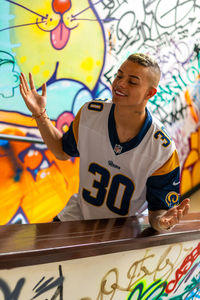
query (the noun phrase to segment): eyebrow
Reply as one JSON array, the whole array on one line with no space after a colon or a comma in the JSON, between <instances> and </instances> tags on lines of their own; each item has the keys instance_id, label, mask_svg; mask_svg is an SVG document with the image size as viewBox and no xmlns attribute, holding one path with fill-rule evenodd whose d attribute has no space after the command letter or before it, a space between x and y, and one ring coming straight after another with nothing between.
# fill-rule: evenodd
<instances>
[{"instance_id":1,"label":"eyebrow","mask_svg":"<svg viewBox=\"0 0 200 300\"><path fill-rule=\"evenodd\" d=\"M135 79L140 80L140 78L138 76L134 75L127 75L130 77ZM124 72L120 69L117 70L121 73L122 73Z\"/></svg>"}]
</instances>

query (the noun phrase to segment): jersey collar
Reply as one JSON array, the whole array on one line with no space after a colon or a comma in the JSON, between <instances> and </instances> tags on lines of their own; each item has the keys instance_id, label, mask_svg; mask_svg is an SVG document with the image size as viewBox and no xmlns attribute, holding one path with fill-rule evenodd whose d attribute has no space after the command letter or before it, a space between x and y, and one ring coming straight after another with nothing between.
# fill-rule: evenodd
<instances>
[{"instance_id":1,"label":"jersey collar","mask_svg":"<svg viewBox=\"0 0 200 300\"><path fill-rule=\"evenodd\" d=\"M146 134L152 123L152 118L150 113L146 107L146 119L144 124L138 135L129 141L124 143L120 143L117 133L115 121L114 116L114 112L115 104L112 104L108 120L108 127L109 137L113 150L117 156L118 155L121 154L134 148L138 146Z\"/></svg>"}]
</instances>

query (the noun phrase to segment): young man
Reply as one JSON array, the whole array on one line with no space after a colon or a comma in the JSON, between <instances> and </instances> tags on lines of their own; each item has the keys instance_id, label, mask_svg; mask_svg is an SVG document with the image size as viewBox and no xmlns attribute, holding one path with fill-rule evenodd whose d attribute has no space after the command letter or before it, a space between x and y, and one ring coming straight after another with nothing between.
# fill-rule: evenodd
<instances>
[{"instance_id":1,"label":"young man","mask_svg":"<svg viewBox=\"0 0 200 300\"><path fill-rule=\"evenodd\" d=\"M182 216L188 213L190 199L185 199L179 205L179 161L174 142L169 137L161 123L152 116L146 107L148 100L155 95L160 78L160 70L158 64L146 55L138 53L132 55L122 64L112 85L113 101L92 101L84 104L77 114L68 131L64 135L54 127L48 118L45 108L46 104L46 85L42 86L42 95L40 96L35 89L32 75L29 73L30 89L23 73L21 77L20 92L27 106L35 118L44 141L58 159L65 160L73 156L80 156L80 180L79 193L73 196L57 218L62 221L70 220L124 217L136 215L144 206L147 200L148 206L149 221L152 227L159 231L168 230L178 223Z\"/></svg>"}]
</instances>

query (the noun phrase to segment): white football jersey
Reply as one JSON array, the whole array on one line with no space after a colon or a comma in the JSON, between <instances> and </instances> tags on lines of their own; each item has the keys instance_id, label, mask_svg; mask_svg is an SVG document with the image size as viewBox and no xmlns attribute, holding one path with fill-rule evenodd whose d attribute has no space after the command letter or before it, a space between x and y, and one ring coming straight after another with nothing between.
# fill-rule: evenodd
<instances>
[{"instance_id":1,"label":"white football jersey","mask_svg":"<svg viewBox=\"0 0 200 300\"><path fill-rule=\"evenodd\" d=\"M147 115L146 120L139 134L131 140L125 143L120 143L117 134L114 117L114 111L115 105L110 101L92 101L83 105L72 124L68 132L63 135L63 149L68 155L77 156L80 154L80 179L79 192L76 198L83 219L91 219L125 217L136 215L141 209L147 200L149 210L168 209L178 204L179 198L179 161L175 145L164 129L163 125L146 110ZM65 220L65 211L69 205L58 215L61 220Z\"/></svg>"}]
</instances>

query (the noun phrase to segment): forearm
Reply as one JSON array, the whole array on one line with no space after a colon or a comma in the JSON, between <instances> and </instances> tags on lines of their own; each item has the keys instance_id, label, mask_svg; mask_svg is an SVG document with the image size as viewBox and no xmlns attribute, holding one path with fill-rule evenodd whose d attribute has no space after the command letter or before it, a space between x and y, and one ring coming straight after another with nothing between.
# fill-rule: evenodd
<instances>
[{"instance_id":1,"label":"forearm","mask_svg":"<svg viewBox=\"0 0 200 300\"><path fill-rule=\"evenodd\" d=\"M40 117L36 116L35 118L38 128L43 139L49 150L55 155L57 159L64 160L66 160L70 158L63 150L62 147L62 138L63 134L54 126L48 117L46 113L46 111L39 116Z\"/></svg>"}]
</instances>

